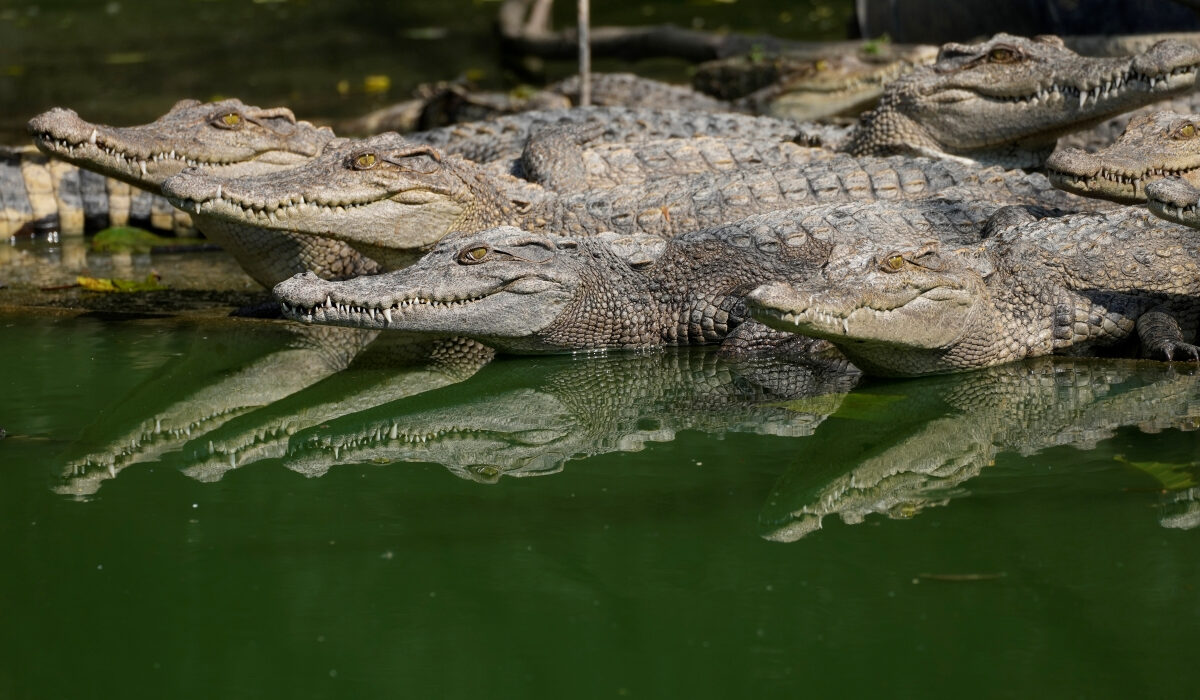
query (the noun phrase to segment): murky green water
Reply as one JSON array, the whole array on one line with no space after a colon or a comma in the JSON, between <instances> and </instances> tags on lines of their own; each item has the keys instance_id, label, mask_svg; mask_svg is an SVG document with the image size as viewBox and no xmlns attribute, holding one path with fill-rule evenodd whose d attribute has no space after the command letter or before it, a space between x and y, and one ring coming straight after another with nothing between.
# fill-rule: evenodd
<instances>
[{"instance_id":1,"label":"murky green water","mask_svg":"<svg viewBox=\"0 0 1200 700\"><path fill-rule=\"evenodd\" d=\"M864 384L845 394L846 380L809 368L724 363L708 352L486 360L453 344L380 348L350 335L318 339L346 353L316 353L313 339L277 322L0 317L0 424L9 434L0 444L0 616L0 697L681 697L786 696L1183 697L1191 694L1200 609L1200 490L1200 372L1150 363L1057 360L930 380ZM355 366L335 372L355 352Z\"/></svg>"}]
</instances>

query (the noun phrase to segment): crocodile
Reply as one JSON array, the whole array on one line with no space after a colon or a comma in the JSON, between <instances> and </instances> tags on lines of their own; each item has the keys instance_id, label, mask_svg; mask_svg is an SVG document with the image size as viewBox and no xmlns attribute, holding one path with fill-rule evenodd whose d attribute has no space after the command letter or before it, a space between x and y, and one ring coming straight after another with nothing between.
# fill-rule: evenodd
<instances>
[{"instance_id":1,"label":"crocodile","mask_svg":"<svg viewBox=\"0 0 1200 700\"><path fill-rule=\"evenodd\" d=\"M803 283L768 283L751 292L745 299L755 318L773 327L829 340L866 373L903 376L966 370L1049 354L1084 354L1123 344L1136 334L1145 355L1167 359L1200 359L1200 348L1189 342L1200 322L1200 252L1189 229L1161 221L1142 209L1122 209L1021 222L1015 218L982 243L958 249L941 246L938 241L897 231L882 231L848 240L834 247L821 274Z\"/></svg>"},{"instance_id":2,"label":"crocodile","mask_svg":"<svg viewBox=\"0 0 1200 700\"><path fill-rule=\"evenodd\" d=\"M474 89L463 81L443 82L419 86L412 100L389 106L338 125L338 133L353 135L369 135L387 131L407 131L431 129L458 123L483 120L534 110L564 109L579 105L580 80L577 75L539 89L526 86L507 92L482 91ZM591 104L596 106L714 112L730 111L734 107L728 102L692 89L627 73L592 73L590 82Z\"/></svg>"},{"instance_id":3,"label":"crocodile","mask_svg":"<svg viewBox=\"0 0 1200 700\"><path fill-rule=\"evenodd\" d=\"M1193 228L1200 228L1200 190L1189 180L1182 177L1168 177L1149 184L1145 188L1147 199L1147 207L1151 212L1165 220Z\"/></svg>"},{"instance_id":4,"label":"crocodile","mask_svg":"<svg viewBox=\"0 0 1200 700\"><path fill-rule=\"evenodd\" d=\"M799 140L806 145L819 145L856 155L903 154L965 159L1011 167L1037 167L1046 159L1059 136L1094 125L1116 114L1192 90L1200 62L1200 48L1166 39L1135 55L1111 58L1084 57L1068 49L1058 37L1043 36L1032 39L999 33L987 41L974 44L947 44L941 48L935 63L919 67L887 84L876 108L864 114L851 129L729 114L695 114L690 117L664 112L596 108L532 112L469 125L458 125L409 135L411 139L482 162L517 159L532 135L551 126L602 124L599 141L637 140L649 137L715 135L742 137L751 132L761 139ZM746 131L754 119L759 120L757 132ZM570 155L565 153L560 162L569 162Z\"/></svg>"},{"instance_id":5,"label":"crocodile","mask_svg":"<svg viewBox=\"0 0 1200 700\"><path fill-rule=\"evenodd\" d=\"M1030 39L999 33L987 41L973 44L945 43L935 64L922 67L888 84L876 109L866 112L839 148L856 156L907 153L965 158L1012 167L1036 167L1044 161L1062 134L1098 123L1112 115L1193 89L1200 60L1200 49L1179 42L1161 41L1140 54L1119 58L1083 57L1066 48L1059 37L1041 36Z\"/></svg>"},{"instance_id":6,"label":"crocodile","mask_svg":"<svg viewBox=\"0 0 1200 700\"><path fill-rule=\"evenodd\" d=\"M997 206L968 198L962 201L939 199L914 202L860 203L776 211L684 234L669 241L643 234L569 237L505 227L448 236L415 265L395 272L330 283L311 275L298 275L274 288L287 318L365 328L463 334L509 352L544 352L724 343L743 352L776 345L779 337L747 319L742 297L767 280L803 280L814 276L838 238L868 231L897 229L959 243L976 242Z\"/></svg>"},{"instance_id":7,"label":"crocodile","mask_svg":"<svg viewBox=\"0 0 1200 700\"><path fill-rule=\"evenodd\" d=\"M917 67L931 63L936 59L938 47L929 45L899 45L888 42L867 42L848 50L829 50L816 55L812 52L787 52L771 55L750 54L707 62L696 67L691 84L698 90L732 102L731 107L740 111L802 121L825 119L841 116L854 116L877 102L887 84Z\"/></svg>"},{"instance_id":8,"label":"crocodile","mask_svg":"<svg viewBox=\"0 0 1200 700\"><path fill-rule=\"evenodd\" d=\"M296 119L288 108L263 109L230 99L207 103L183 99L157 120L140 126L118 128L87 122L71 110L56 108L31 119L29 126L37 147L51 156L149 192L160 193L162 182L186 168L200 166L204 171L223 177L276 172L314 158L335 137L331 131ZM290 233L232 227L225 222L200 216L194 222L204 234L227 250L252 277L267 287L307 268L327 277L336 278L376 272L378 267L338 241L295 236Z\"/></svg>"},{"instance_id":9,"label":"crocodile","mask_svg":"<svg viewBox=\"0 0 1200 700\"><path fill-rule=\"evenodd\" d=\"M447 154L456 154L480 164L519 159L531 137L546 130L558 128L596 128L593 137L595 143L632 142L670 138L691 138L699 136L717 136L725 138L782 141L799 140L810 145L842 137L844 129L814 126L781 119L732 113L589 106L546 110L537 110L481 121L458 124L406 134L406 138L414 143L432 146Z\"/></svg>"},{"instance_id":10,"label":"crocodile","mask_svg":"<svg viewBox=\"0 0 1200 700\"><path fill-rule=\"evenodd\" d=\"M780 477L760 516L766 540L795 541L819 531L826 517L836 515L847 524L859 524L876 515L905 520L971 492L966 485L1006 452L1029 456L1054 447L1068 446L1088 450L1127 427L1149 433L1200 428L1200 371L1148 362L1044 357L965 373L940 376L886 387L888 396L904 395L903 399L877 403L856 421L870 435L848 442L844 433L816 434L806 443L804 463ZM1187 512L1195 490L1175 488L1163 501L1160 522L1165 527L1195 527L1198 521Z\"/></svg>"},{"instance_id":11,"label":"crocodile","mask_svg":"<svg viewBox=\"0 0 1200 700\"><path fill-rule=\"evenodd\" d=\"M190 217L175 208L162 196L57 159L50 158L32 147L0 147L0 240L19 235L42 234L80 235L114 226L134 225L142 228L185 236L194 234Z\"/></svg>"},{"instance_id":12,"label":"crocodile","mask_svg":"<svg viewBox=\"0 0 1200 700\"><path fill-rule=\"evenodd\" d=\"M459 478L491 485L502 479L543 476L560 472L567 463L603 453L640 451L649 444L668 442L685 430L719 436L738 433L792 439L809 437L856 383L859 375L843 361L807 362L765 357L733 360L702 348L682 348L668 352L585 358L559 357L530 368L526 363L496 363L471 381L479 382L424 395L420 403L396 402L349 414L324 424L313 422L290 437L283 465L307 476L321 476L337 464L437 463ZM198 450L192 459L204 459L204 450ZM803 398L803 408L789 403Z\"/></svg>"},{"instance_id":13,"label":"crocodile","mask_svg":"<svg viewBox=\"0 0 1200 700\"><path fill-rule=\"evenodd\" d=\"M1141 203L1146 201L1146 185L1167 177L1193 177L1200 169L1200 115L1161 111L1134 118L1116 143L1093 154L1077 148L1059 148L1046 162L1046 174L1053 185L1072 193L1124 203Z\"/></svg>"},{"instance_id":14,"label":"crocodile","mask_svg":"<svg viewBox=\"0 0 1200 700\"><path fill-rule=\"evenodd\" d=\"M670 236L757 213L812 204L883 199L915 199L931 196L948 187L963 186L981 200L1018 204L1037 204L1069 210L1091 205L1088 200L1055 190L1043 176L943 161L897 157L879 159L824 153L796 166L694 175L590 192L556 194L515 178L502 178L469 161L409 142L400 135L389 134L333 145L303 166L276 175L226 179L187 170L164 183L163 190L175 205L204 218L220 218L243 225L288 230L341 239L390 270L408 264L451 231L476 231L503 225L564 235L588 235L605 231Z\"/></svg>"}]
</instances>

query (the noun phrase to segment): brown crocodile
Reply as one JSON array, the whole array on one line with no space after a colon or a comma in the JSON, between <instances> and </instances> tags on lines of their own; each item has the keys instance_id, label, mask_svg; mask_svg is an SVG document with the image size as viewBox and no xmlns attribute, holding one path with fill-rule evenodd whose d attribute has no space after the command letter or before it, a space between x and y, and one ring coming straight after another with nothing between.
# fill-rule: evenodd
<instances>
[{"instance_id":1,"label":"brown crocodile","mask_svg":"<svg viewBox=\"0 0 1200 700\"><path fill-rule=\"evenodd\" d=\"M334 137L331 131L297 119L287 108L261 109L232 99L209 103L187 100L178 102L169 112L153 122L135 127L113 127L87 122L69 109L53 109L30 120L29 128L38 147L50 156L128 183L149 192L159 192L163 181L189 167L202 167L204 171L227 177L279 171L314 158ZM297 236L284 231L249 230L200 216L194 221L204 234L230 252L253 278L268 287L300 271L310 270L332 279L377 271L373 263L338 241Z\"/></svg>"},{"instance_id":2,"label":"brown crocodile","mask_svg":"<svg viewBox=\"0 0 1200 700\"><path fill-rule=\"evenodd\" d=\"M1046 162L1046 175L1055 186L1076 194L1126 203L1146 202L1146 186L1165 177L1190 177L1200 171L1200 115L1160 111L1134 118L1116 143L1093 154L1076 148L1059 148Z\"/></svg>"}]
</instances>

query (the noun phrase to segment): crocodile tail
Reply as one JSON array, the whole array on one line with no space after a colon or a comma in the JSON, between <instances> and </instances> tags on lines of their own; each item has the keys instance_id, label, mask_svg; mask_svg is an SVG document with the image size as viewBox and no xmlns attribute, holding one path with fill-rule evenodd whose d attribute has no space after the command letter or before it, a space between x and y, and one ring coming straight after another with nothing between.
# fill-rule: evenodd
<instances>
[{"instance_id":1,"label":"crocodile tail","mask_svg":"<svg viewBox=\"0 0 1200 700\"><path fill-rule=\"evenodd\" d=\"M189 216L176 210L161 196L57 159L50 158L31 147L0 149L0 239L26 233L58 233L64 235L80 235L119 225L132 225L157 232L185 236L196 235Z\"/></svg>"}]
</instances>

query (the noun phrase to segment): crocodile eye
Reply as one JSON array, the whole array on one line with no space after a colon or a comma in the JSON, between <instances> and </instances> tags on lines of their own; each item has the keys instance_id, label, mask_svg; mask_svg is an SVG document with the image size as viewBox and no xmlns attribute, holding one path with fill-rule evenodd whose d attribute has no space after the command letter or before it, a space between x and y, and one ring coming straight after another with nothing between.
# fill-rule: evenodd
<instances>
[{"instance_id":1,"label":"crocodile eye","mask_svg":"<svg viewBox=\"0 0 1200 700\"><path fill-rule=\"evenodd\" d=\"M491 249L486 246L475 246L463 249L458 256L458 261L463 264L474 264L482 262L488 257Z\"/></svg>"},{"instance_id":2,"label":"crocodile eye","mask_svg":"<svg viewBox=\"0 0 1200 700\"><path fill-rule=\"evenodd\" d=\"M236 112L229 112L217 116L212 122L214 126L226 129L240 129L244 124L244 120L242 116Z\"/></svg>"},{"instance_id":3,"label":"crocodile eye","mask_svg":"<svg viewBox=\"0 0 1200 700\"><path fill-rule=\"evenodd\" d=\"M905 265L905 260L903 256L897 253L888 256L883 261L880 266L885 272L899 272Z\"/></svg>"},{"instance_id":4,"label":"crocodile eye","mask_svg":"<svg viewBox=\"0 0 1200 700\"><path fill-rule=\"evenodd\" d=\"M1017 52L1010 48L1004 47L994 47L988 54L988 61L995 63L1010 63L1015 61L1019 58Z\"/></svg>"},{"instance_id":5,"label":"crocodile eye","mask_svg":"<svg viewBox=\"0 0 1200 700\"><path fill-rule=\"evenodd\" d=\"M1190 139L1195 137L1197 132L1195 124L1187 123L1180 127L1175 132L1174 137L1178 139Z\"/></svg>"},{"instance_id":6,"label":"crocodile eye","mask_svg":"<svg viewBox=\"0 0 1200 700\"><path fill-rule=\"evenodd\" d=\"M373 153L367 152L354 157L352 161L353 168L359 170L365 170L370 169L376 166L378 162L377 156Z\"/></svg>"}]
</instances>

